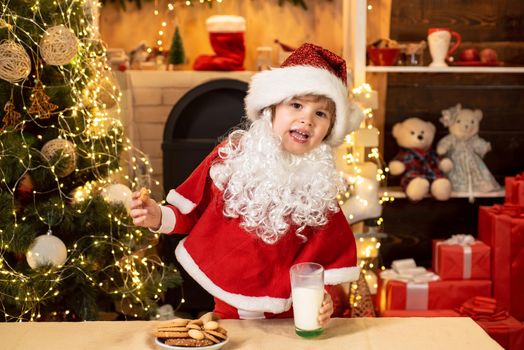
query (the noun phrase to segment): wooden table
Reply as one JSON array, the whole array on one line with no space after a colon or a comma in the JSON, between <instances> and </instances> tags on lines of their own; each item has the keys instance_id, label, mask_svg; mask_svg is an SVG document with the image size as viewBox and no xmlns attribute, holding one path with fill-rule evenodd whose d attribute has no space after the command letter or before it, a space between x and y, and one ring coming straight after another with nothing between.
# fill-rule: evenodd
<instances>
[{"instance_id":1,"label":"wooden table","mask_svg":"<svg viewBox=\"0 0 524 350\"><path fill-rule=\"evenodd\" d=\"M272 350L319 349L340 350L349 349L356 350L371 349L376 350L395 349L408 350L455 349L466 350L503 349L493 340L470 318L451 318L371 318L337 319L331 320L323 335L315 339L302 339L295 335L292 320L222 320L221 325L228 330L230 341L223 349L261 350L266 349ZM159 349L155 344L151 333L160 322L151 321L100 322L60 323L0 323L0 349L5 350L102 350L109 349L130 350Z\"/></svg>"}]
</instances>

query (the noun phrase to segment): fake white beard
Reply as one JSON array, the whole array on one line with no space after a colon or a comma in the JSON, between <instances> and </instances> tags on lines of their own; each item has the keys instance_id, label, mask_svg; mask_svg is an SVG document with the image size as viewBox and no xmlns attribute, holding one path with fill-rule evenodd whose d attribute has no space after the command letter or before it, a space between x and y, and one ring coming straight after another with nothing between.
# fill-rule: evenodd
<instances>
[{"instance_id":1,"label":"fake white beard","mask_svg":"<svg viewBox=\"0 0 524 350\"><path fill-rule=\"evenodd\" d=\"M246 231L256 233L265 243L273 244L286 234L291 224L297 225L296 235L306 240L305 236L299 233L307 226L321 226L327 223L328 214L339 211L336 199L336 195L343 185L342 179L335 169L331 147L323 143L308 153L300 156L286 152L281 148L280 141L273 133L269 115L266 115L254 122L248 130L238 130L230 134L224 146L219 149L219 156L224 160L211 165L210 175L215 185L223 191L224 207L224 216L234 218L242 217L241 224Z\"/></svg>"}]
</instances>

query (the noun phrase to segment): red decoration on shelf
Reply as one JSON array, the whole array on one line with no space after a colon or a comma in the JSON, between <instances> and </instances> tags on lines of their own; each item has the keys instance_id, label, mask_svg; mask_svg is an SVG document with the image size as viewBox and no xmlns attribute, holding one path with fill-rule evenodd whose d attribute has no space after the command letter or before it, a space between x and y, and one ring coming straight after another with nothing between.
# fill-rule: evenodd
<instances>
[{"instance_id":1,"label":"red decoration on shelf","mask_svg":"<svg viewBox=\"0 0 524 350\"><path fill-rule=\"evenodd\" d=\"M515 205L509 205L495 205L491 207L480 207L478 224L479 230L478 239L484 242L491 247L491 255L493 290L493 296L501 306L507 309L513 317L519 320L524 320L524 303L522 303L522 295L524 295L524 254L521 253L524 249L524 207Z\"/></svg>"}]
</instances>

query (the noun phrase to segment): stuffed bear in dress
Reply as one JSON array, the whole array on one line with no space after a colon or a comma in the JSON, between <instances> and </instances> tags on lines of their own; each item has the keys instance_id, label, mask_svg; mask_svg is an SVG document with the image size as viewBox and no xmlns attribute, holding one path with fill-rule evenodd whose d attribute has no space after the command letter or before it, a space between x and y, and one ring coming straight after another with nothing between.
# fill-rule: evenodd
<instances>
[{"instance_id":1,"label":"stuffed bear in dress","mask_svg":"<svg viewBox=\"0 0 524 350\"><path fill-rule=\"evenodd\" d=\"M483 116L482 110L463 109L461 105L457 104L458 105L442 111L442 117L440 120L445 127L448 127L449 134L439 141L437 147L437 153L442 156L446 156L450 158L453 164L453 168L448 175L452 185L453 191L473 193L474 192L487 192L500 190L500 187L486 166L482 159L487 152L491 150L491 144L478 136L479 128L479 124Z\"/></svg>"},{"instance_id":2,"label":"stuffed bear in dress","mask_svg":"<svg viewBox=\"0 0 524 350\"><path fill-rule=\"evenodd\" d=\"M440 160L436 153L431 147L434 139L436 128L432 123L416 118L409 118L393 126L393 135L400 147L400 151L389 164L390 173L393 175L402 175L401 185L408 198L414 201L421 200L424 196L430 192L432 196L438 200L445 200L449 199L451 192L451 184L444 174L452 168L452 162L448 158Z\"/></svg>"}]
</instances>

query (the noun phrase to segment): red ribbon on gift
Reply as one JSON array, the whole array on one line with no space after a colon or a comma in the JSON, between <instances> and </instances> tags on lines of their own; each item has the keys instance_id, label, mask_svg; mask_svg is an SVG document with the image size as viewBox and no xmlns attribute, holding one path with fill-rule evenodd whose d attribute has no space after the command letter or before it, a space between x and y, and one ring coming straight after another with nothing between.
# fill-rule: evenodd
<instances>
[{"instance_id":1,"label":"red ribbon on gift","mask_svg":"<svg viewBox=\"0 0 524 350\"><path fill-rule=\"evenodd\" d=\"M515 179L518 181L524 181L524 172L521 173L515 176Z\"/></svg>"},{"instance_id":2,"label":"red ribbon on gift","mask_svg":"<svg viewBox=\"0 0 524 350\"><path fill-rule=\"evenodd\" d=\"M507 310L496 305L496 300L492 298L484 297L475 297L470 299L463 303L461 307L455 310L463 316L469 317L476 321L478 320L487 321L498 321L507 319L510 316Z\"/></svg>"},{"instance_id":3,"label":"red ribbon on gift","mask_svg":"<svg viewBox=\"0 0 524 350\"><path fill-rule=\"evenodd\" d=\"M511 217L520 218L524 218L524 208L523 206L508 204L499 205L501 204L496 204L491 207L491 210L496 214L503 214L507 215Z\"/></svg>"}]
</instances>

